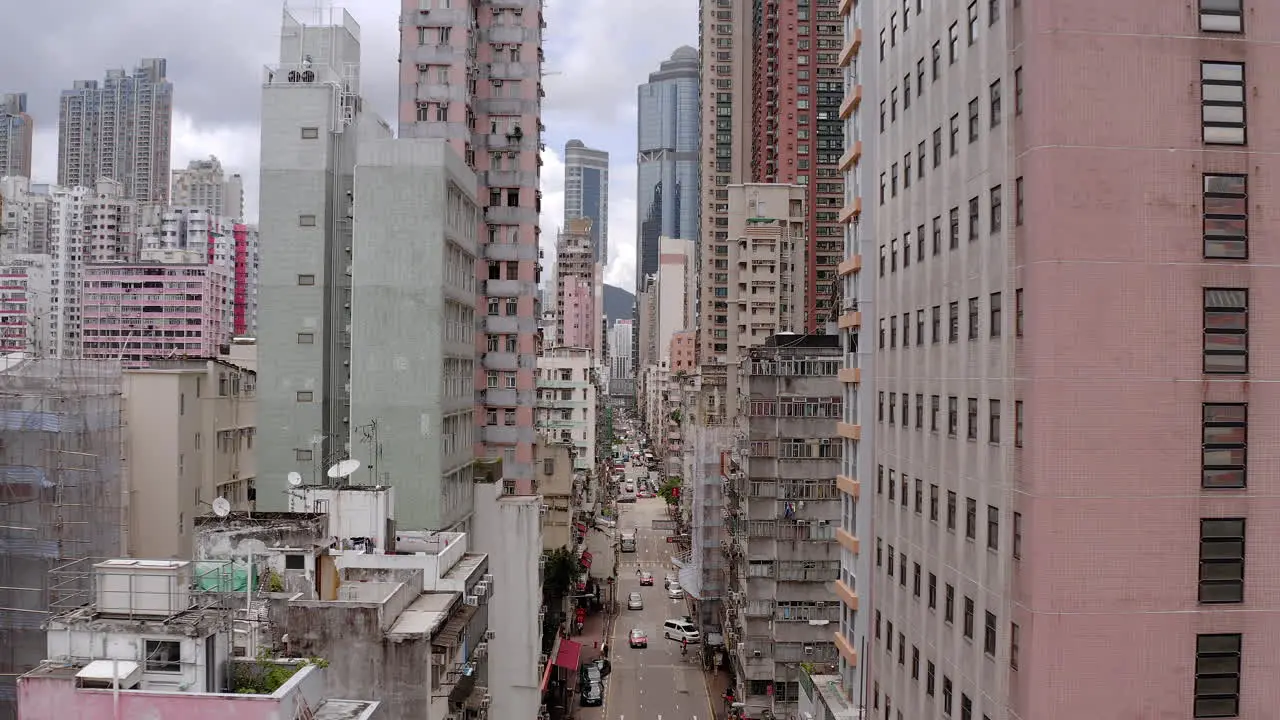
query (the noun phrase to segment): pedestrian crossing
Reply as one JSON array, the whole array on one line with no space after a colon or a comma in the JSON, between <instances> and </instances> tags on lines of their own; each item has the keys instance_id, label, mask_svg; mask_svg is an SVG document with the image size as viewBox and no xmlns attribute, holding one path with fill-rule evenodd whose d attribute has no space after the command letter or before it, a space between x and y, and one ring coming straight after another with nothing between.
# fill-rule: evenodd
<instances>
[{"instance_id":1,"label":"pedestrian crossing","mask_svg":"<svg viewBox=\"0 0 1280 720\"><path fill-rule=\"evenodd\" d=\"M671 569L669 561L651 560L639 560L637 561L625 561L620 564L626 567L637 567L645 569Z\"/></svg>"}]
</instances>

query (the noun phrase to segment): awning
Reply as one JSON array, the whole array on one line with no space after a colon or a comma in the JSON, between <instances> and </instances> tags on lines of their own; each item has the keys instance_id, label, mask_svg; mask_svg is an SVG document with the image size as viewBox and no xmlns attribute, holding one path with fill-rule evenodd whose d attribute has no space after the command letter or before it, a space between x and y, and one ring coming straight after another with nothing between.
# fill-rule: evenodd
<instances>
[{"instance_id":1,"label":"awning","mask_svg":"<svg viewBox=\"0 0 1280 720\"><path fill-rule=\"evenodd\" d=\"M551 662L547 662L540 684L540 692L546 692L552 670L555 665ZM558 649L562 640L561 636L557 634L554 642L552 651L553 655L558 654Z\"/></svg>"},{"instance_id":2,"label":"awning","mask_svg":"<svg viewBox=\"0 0 1280 720\"><path fill-rule=\"evenodd\" d=\"M589 569L591 568L593 560L593 555L589 551L585 551L581 553L580 559L582 564L584 568Z\"/></svg>"},{"instance_id":3,"label":"awning","mask_svg":"<svg viewBox=\"0 0 1280 720\"><path fill-rule=\"evenodd\" d=\"M585 523L577 522L574 526L577 531L584 534L588 531L588 527Z\"/></svg>"},{"instance_id":4,"label":"awning","mask_svg":"<svg viewBox=\"0 0 1280 720\"><path fill-rule=\"evenodd\" d=\"M577 670L579 666L581 648L581 644L577 642L569 640L562 640L560 646L559 650L554 661L554 665L570 670Z\"/></svg>"}]
</instances>

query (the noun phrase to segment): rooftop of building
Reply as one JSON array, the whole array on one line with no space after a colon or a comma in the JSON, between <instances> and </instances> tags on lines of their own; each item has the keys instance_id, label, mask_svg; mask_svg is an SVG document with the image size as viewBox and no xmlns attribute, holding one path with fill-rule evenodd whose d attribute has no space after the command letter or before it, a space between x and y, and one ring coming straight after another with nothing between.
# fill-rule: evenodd
<instances>
[{"instance_id":1,"label":"rooftop of building","mask_svg":"<svg viewBox=\"0 0 1280 720\"><path fill-rule=\"evenodd\" d=\"M804 691L812 690L812 694L815 704L820 704L826 707L830 712L822 717L828 717L832 720L863 720L863 711L845 697L841 684L841 678L837 675L811 675L801 672L800 677L800 682Z\"/></svg>"},{"instance_id":2,"label":"rooftop of building","mask_svg":"<svg viewBox=\"0 0 1280 720\"><path fill-rule=\"evenodd\" d=\"M769 349L831 348L838 349L842 346L838 335L812 334L780 333L766 338L764 348Z\"/></svg>"}]
</instances>

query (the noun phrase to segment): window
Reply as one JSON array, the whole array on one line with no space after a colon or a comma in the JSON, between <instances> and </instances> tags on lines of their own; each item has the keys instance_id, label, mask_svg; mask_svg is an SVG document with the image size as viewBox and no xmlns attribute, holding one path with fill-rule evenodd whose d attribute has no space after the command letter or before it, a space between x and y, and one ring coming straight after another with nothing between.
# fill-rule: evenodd
<instances>
[{"instance_id":1,"label":"window","mask_svg":"<svg viewBox=\"0 0 1280 720\"><path fill-rule=\"evenodd\" d=\"M967 639L973 639L975 630L975 601L970 597L966 596L963 600L963 620L962 629L963 637Z\"/></svg>"},{"instance_id":2,"label":"window","mask_svg":"<svg viewBox=\"0 0 1280 720\"><path fill-rule=\"evenodd\" d=\"M992 234L996 234L1001 230L1002 224L1002 186L997 185L989 190L990 226L988 231Z\"/></svg>"},{"instance_id":3,"label":"window","mask_svg":"<svg viewBox=\"0 0 1280 720\"><path fill-rule=\"evenodd\" d=\"M954 623L954 617L955 589L950 583L946 583L944 593L944 622L949 623Z\"/></svg>"},{"instance_id":4,"label":"window","mask_svg":"<svg viewBox=\"0 0 1280 720\"><path fill-rule=\"evenodd\" d=\"M1214 32L1239 33L1243 31L1243 0L1199 0L1200 18L1200 27L1201 31Z\"/></svg>"},{"instance_id":5,"label":"window","mask_svg":"<svg viewBox=\"0 0 1280 720\"><path fill-rule=\"evenodd\" d=\"M1245 520L1241 518L1231 519L1200 519L1199 582L1198 600L1202 603L1243 603L1245 547Z\"/></svg>"},{"instance_id":6,"label":"window","mask_svg":"<svg viewBox=\"0 0 1280 720\"><path fill-rule=\"evenodd\" d=\"M940 42L933 42L931 50L931 80L935 82L940 78L940 63L941 55Z\"/></svg>"},{"instance_id":7,"label":"window","mask_svg":"<svg viewBox=\"0 0 1280 720\"><path fill-rule=\"evenodd\" d=\"M1242 638L1242 634L1201 634L1196 637L1196 655L1193 718L1237 717L1239 713Z\"/></svg>"},{"instance_id":8,"label":"window","mask_svg":"<svg viewBox=\"0 0 1280 720\"><path fill-rule=\"evenodd\" d=\"M949 28L948 33L948 41L949 63L953 65L957 62L958 58L959 28L957 23L952 23Z\"/></svg>"},{"instance_id":9,"label":"window","mask_svg":"<svg viewBox=\"0 0 1280 720\"><path fill-rule=\"evenodd\" d=\"M937 608L937 576L933 573L928 573L928 583L927 600L928 608L932 610Z\"/></svg>"},{"instance_id":10,"label":"window","mask_svg":"<svg viewBox=\"0 0 1280 720\"><path fill-rule=\"evenodd\" d=\"M958 302L951 302L949 305L949 313L948 320L949 324L948 331L948 342L953 343L958 341L959 331L959 317Z\"/></svg>"},{"instance_id":11,"label":"window","mask_svg":"<svg viewBox=\"0 0 1280 720\"><path fill-rule=\"evenodd\" d=\"M1202 412L1202 488L1242 488L1246 486L1247 448L1247 404L1215 404L1205 403Z\"/></svg>"},{"instance_id":12,"label":"window","mask_svg":"<svg viewBox=\"0 0 1280 720\"><path fill-rule=\"evenodd\" d=\"M1018 662L1020 638L1020 626L1016 623L1011 623L1010 628L1010 667L1014 670L1018 670Z\"/></svg>"},{"instance_id":13,"label":"window","mask_svg":"<svg viewBox=\"0 0 1280 720\"><path fill-rule=\"evenodd\" d=\"M936 667L933 661L927 661L926 668L926 692L927 696L934 696L936 683Z\"/></svg>"},{"instance_id":14,"label":"window","mask_svg":"<svg viewBox=\"0 0 1280 720\"><path fill-rule=\"evenodd\" d=\"M979 300L976 296L968 299L967 308L967 339L972 341L977 339L979 334Z\"/></svg>"},{"instance_id":15,"label":"window","mask_svg":"<svg viewBox=\"0 0 1280 720\"><path fill-rule=\"evenodd\" d=\"M988 7L989 25L994 25L1000 18L1001 5L1001 0L988 0Z\"/></svg>"},{"instance_id":16,"label":"window","mask_svg":"<svg viewBox=\"0 0 1280 720\"><path fill-rule=\"evenodd\" d=\"M1202 62L1202 118L1203 142L1209 144L1246 145L1244 63Z\"/></svg>"},{"instance_id":17,"label":"window","mask_svg":"<svg viewBox=\"0 0 1280 720\"><path fill-rule=\"evenodd\" d=\"M1015 183L1015 226L1021 226L1024 222L1024 182L1022 177L1017 177Z\"/></svg>"},{"instance_id":18,"label":"window","mask_svg":"<svg viewBox=\"0 0 1280 720\"><path fill-rule=\"evenodd\" d=\"M1011 554L1014 559L1021 559L1022 549L1022 514L1016 511L1013 515L1013 525Z\"/></svg>"},{"instance_id":19,"label":"window","mask_svg":"<svg viewBox=\"0 0 1280 720\"><path fill-rule=\"evenodd\" d=\"M938 420L940 408L940 396L936 395L932 395L930 400L931 404L930 414L930 432L938 432Z\"/></svg>"},{"instance_id":20,"label":"window","mask_svg":"<svg viewBox=\"0 0 1280 720\"><path fill-rule=\"evenodd\" d=\"M912 648L911 674L912 680L919 680L920 672L920 655L918 646L913 645Z\"/></svg>"},{"instance_id":21,"label":"window","mask_svg":"<svg viewBox=\"0 0 1280 720\"><path fill-rule=\"evenodd\" d=\"M1247 237L1247 177L1243 175L1208 175L1204 175L1203 205L1204 258L1233 259L1244 259L1248 258Z\"/></svg>"},{"instance_id":22,"label":"window","mask_svg":"<svg viewBox=\"0 0 1280 720\"><path fill-rule=\"evenodd\" d=\"M975 398L967 398L966 439L972 441L976 441L978 437L978 400Z\"/></svg>"},{"instance_id":23,"label":"window","mask_svg":"<svg viewBox=\"0 0 1280 720\"><path fill-rule=\"evenodd\" d=\"M297 277L297 285L302 286L312 286L316 284L316 277L312 274L299 274Z\"/></svg>"},{"instance_id":24,"label":"window","mask_svg":"<svg viewBox=\"0 0 1280 720\"><path fill-rule=\"evenodd\" d=\"M966 517L965 538L971 540L976 540L976 531L977 519L976 515L977 507L977 501L973 498L966 498Z\"/></svg>"},{"instance_id":25,"label":"window","mask_svg":"<svg viewBox=\"0 0 1280 720\"><path fill-rule=\"evenodd\" d=\"M914 483L914 512L919 515L923 513L923 480L920 478L915 478ZM919 574L919 567L917 564L917 577ZM918 589L916 594L919 594Z\"/></svg>"},{"instance_id":26,"label":"window","mask_svg":"<svg viewBox=\"0 0 1280 720\"><path fill-rule=\"evenodd\" d=\"M950 716L952 712L953 685L951 679L944 674L942 684L943 712L944 715Z\"/></svg>"},{"instance_id":27,"label":"window","mask_svg":"<svg viewBox=\"0 0 1280 720\"><path fill-rule=\"evenodd\" d=\"M968 103L968 139L969 143L973 143L978 140L980 115L979 108L979 100L976 96Z\"/></svg>"},{"instance_id":28,"label":"window","mask_svg":"<svg viewBox=\"0 0 1280 720\"><path fill-rule=\"evenodd\" d=\"M313 401L313 391L296 391L296 401L302 403L309 403Z\"/></svg>"},{"instance_id":29,"label":"window","mask_svg":"<svg viewBox=\"0 0 1280 720\"><path fill-rule=\"evenodd\" d=\"M1248 372L1248 291L1244 289L1204 289L1204 328L1203 369L1206 374L1243 374Z\"/></svg>"},{"instance_id":30,"label":"window","mask_svg":"<svg viewBox=\"0 0 1280 720\"><path fill-rule=\"evenodd\" d=\"M1001 422L1001 402L997 399L989 399L989 405L988 442L994 444L999 444L1001 439L1001 434L1000 430Z\"/></svg>"},{"instance_id":31,"label":"window","mask_svg":"<svg viewBox=\"0 0 1280 720\"><path fill-rule=\"evenodd\" d=\"M1001 337L1002 313L1002 294L999 292L990 293L989 300L989 331L990 337L995 338Z\"/></svg>"},{"instance_id":32,"label":"window","mask_svg":"<svg viewBox=\"0 0 1280 720\"><path fill-rule=\"evenodd\" d=\"M960 234L959 207L952 207L950 211L949 219L950 223L949 230L949 249L953 250L958 249Z\"/></svg>"},{"instance_id":33,"label":"window","mask_svg":"<svg viewBox=\"0 0 1280 720\"><path fill-rule=\"evenodd\" d=\"M926 141L920 141L917 146L917 179L922 180L924 179L926 168ZM923 251L921 251L921 256L923 256Z\"/></svg>"},{"instance_id":34,"label":"window","mask_svg":"<svg viewBox=\"0 0 1280 720\"><path fill-rule=\"evenodd\" d=\"M313 451L310 449L295 449L295 460L298 462L312 462L313 458Z\"/></svg>"},{"instance_id":35,"label":"window","mask_svg":"<svg viewBox=\"0 0 1280 720\"><path fill-rule=\"evenodd\" d=\"M947 510L946 529L949 531L955 531L957 522L957 507L958 497L955 491L948 491L947 496Z\"/></svg>"},{"instance_id":36,"label":"window","mask_svg":"<svg viewBox=\"0 0 1280 720\"><path fill-rule=\"evenodd\" d=\"M958 428L958 398L955 396L948 396L948 435L952 437L956 436Z\"/></svg>"},{"instance_id":37,"label":"window","mask_svg":"<svg viewBox=\"0 0 1280 720\"><path fill-rule=\"evenodd\" d=\"M161 641L155 640L146 640L144 646L146 656L145 661L145 672L181 673L181 641L165 640Z\"/></svg>"},{"instance_id":38,"label":"window","mask_svg":"<svg viewBox=\"0 0 1280 720\"><path fill-rule=\"evenodd\" d=\"M299 220L298 223L300 227L315 227L317 223L316 215L311 214L304 214L299 216Z\"/></svg>"},{"instance_id":39,"label":"window","mask_svg":"<svg viewBox=\"0 0 1280 720\"><path fill-rule=\"evenodd\" d=\"M960 710L960 716L961 720L973 720L972 715L972 700L967 694L961 693Z\"/></svg>"},{"instance_id":40,"label":"window","mask_svg":"<svg viewBox=\"0 0 1280 720\"><path fill-rule=\"evenodd\" d=\"M940 489L937 484L931 484L930 489L930 521L937 523L939 517L939 493Z\"/></svg>"},{"instance_id":41,"label":"window","mask_svg":"<svg viewBox=\"0 0 1280 720\"><path fill-rule=\"evenodd\" d=\"M1021 115L1023 111L1023 96L1022 67L1017 67L1014 72L1015 94L1015 115Z\"/></svg>"},{"instance_id":42,"label":"window","mask_svg":"<svg viewBox=\"0 0 1280 720\"><path fill-rule=\"evenodd\" d=\"M937 128L933 131L932 140L932 164L935 169L939 167L941 162L942 139L941 138L941 128Z\"/></svg>"},{"instance_id":43,"label":"window","mask_svg":"<svg viewBox=\"0 0 1280 720\"><path fill-rule=\"evenodd\" d=\"M297 333L297 344L314 344L314 333Z\"/></svg>"},{"instance_id":44,"label":"window","mask_svg":"<svg viewBox=\"0 0 1280 720\"><path fill-rule=\"evenodd\" d=\"M903 109L905 115L905 110L910 109L911 99L911 75L909 73L903 76Z\"/></svg>"},{"instance_id":45,"label":"window","mask_svg":"<svg viewBox=\"0 0 1280 720\"><path fill-rule=\"evenodd\" d=\"M923 93L923 87L925 83L925 61L923 57L918 60L916 66L916 93L917 97L921 97Z\"/></svg>"},{"instance_id":46,"label":"window","mask_svg":"<svg viewBox=\"0 0 1280 720\"><path fill-rule=\"evenodd\" d=\"M319 129L316 127L301 127L301 139L318 139L319 135Z\"/></svg>"},{"instance_id":47,"label":"window","mask_svg":"<svg viewBox=\"0 0 1280 720\"><path fill-rule=\"evenodd\" d=\"M1015 401L1015 436L1014 434L1015 447L1022 447L1023 443L1023 424L1024 418L1023 401Z\"/></svg>"},{"instance_id":48,"label":"window","mask_svg":"<svg viewBox=\"0 0 1280 720\"><path fill-rule=\"evenodd\" d=\"M959 115L952 115L949 122L949 155L953 157L957 155L958 151Z\"/></svg>"},{"instance_id":49,"label":"window","mask_svg":"<svg viewBox=\"0 0 1280 720\"><path fill-rule=\"evenodd\" d=\"M913 563L913 597L920 598L922 587L922 570L919 563Z\"/></svg>"},{"instance_id":50,"label":"window","mask_svg":"<svg viewBox=\"0 0 1280 720\"><path fill-rule=\"evenodd\" d=\"M967 25L967 39L970 46L974 45L978 38L979 23L978 6L977 0L972 0L968 6Z\"/></svg>"},{"instance_id":51,"label":"window","mask_svg":"<svg viewBox=\"0 0 1280 720\"><path fill-rule=\"evenodd\" d=\"M1023 290L1019 288L1015 290L1015 337L1022 337L1023 333L1024 305L1023 307Z\"/></svg>"},{"instance_id":52,"label":"window","mask_svg":"<svg viewBox=\"0 0 1280 720\"><path fill-rule=\"evenodd\" d=\"M987 511L987 546L989 550L997 551L999 547L1000 527L1000 513L998 508L988 504Z\"/></svg>"},{"instance_id":53,"label":"window","mask_svg":"<svg viewBox=\"0 0 1280 720\"><path fill-rule=\"evenodd\" d=\"M1001 81L997 80L989 85L989 99L990 125L993 129L1001 124Z\"/></svg>"}]
</instances>

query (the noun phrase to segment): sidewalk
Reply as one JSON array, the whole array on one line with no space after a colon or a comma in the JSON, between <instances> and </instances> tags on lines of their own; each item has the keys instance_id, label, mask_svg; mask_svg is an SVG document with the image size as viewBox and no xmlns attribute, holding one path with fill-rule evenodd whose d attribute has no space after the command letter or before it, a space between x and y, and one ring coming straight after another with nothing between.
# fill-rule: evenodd
<instances>
[{"instance_id":1,"label":"sidewalk","mask_svg":"<svg viewBox=\"0 0 1280 720\"><path fill-rule=\"evenodd\" d=\"M585 665L599 658L605 645L608 644L616 616L601 611L587 616L581 634L568 638L582 644L580 665ZM601 720L606 717L605 713L608 695L607 688L610 678L606 678L606 705L599 707L579 707L581 696L575 687L571 716L579 720ZM609 648L610 656L616 654L616 649Z\"/></svg>"},{"instance_id":2,"label":"sidewalk","mask_svg":"<svg viewBox=\"0 0 1280 720\"><path fill-rule=\"evenodd\" d=\"M712 720L724 720L727 716L727 712L723 698L726 691L731 689L728 673L721 670L717 671L706 670L704 675L711 704L715 711L715 716Z\"/></svg>"}]
</instances>

